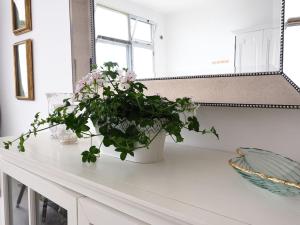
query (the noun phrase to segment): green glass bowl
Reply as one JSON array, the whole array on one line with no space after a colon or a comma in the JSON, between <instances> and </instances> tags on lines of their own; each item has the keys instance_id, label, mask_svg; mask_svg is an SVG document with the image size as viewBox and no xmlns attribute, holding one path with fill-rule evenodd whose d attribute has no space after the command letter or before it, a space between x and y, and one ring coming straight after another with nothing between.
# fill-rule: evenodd
<instances>
[{"instance_id":1,"label":"green glass bowl","mask_svg":"<svg viewBox=\"0 0 300 225\"><path fill-rule=\"evenodd\" d=\"M243 177L252 183L257 186L268 190L274 193L286 196L294 196L300 194L300 163L272 152L260 149L252 148L240 148L236 151L240 156L229 160L229 164Z\"/></svg>"}]
</instances>

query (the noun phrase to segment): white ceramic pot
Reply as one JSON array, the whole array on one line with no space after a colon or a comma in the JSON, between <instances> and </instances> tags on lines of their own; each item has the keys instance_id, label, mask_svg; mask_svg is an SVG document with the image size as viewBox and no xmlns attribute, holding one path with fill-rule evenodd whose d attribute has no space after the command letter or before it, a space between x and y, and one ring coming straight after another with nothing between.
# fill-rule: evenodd
<instances>
[{"instance_id":1,"label":"white ceramic pot","mask_svg":"<svg viewBox=\"0 0 300 225\"><path fill-rule=\"evenodd\" d=\"M149 147L149 149L145 148L142 148L134 151L134 157L130 156L132 155L127 154L126 160L138 163L154 163L163 160L164 154L164 147L166 135L165 131L161 131L151 143ZM120 152L116 152L114 146L106 147L102 144L100 151L101 149L101 154L112 156L118 158L120 158ZM97 142L100 144L102 141L103 137L99 136ZM154 132L152 136L150 133L150 138L154 137ZM96 130L98 130L97 127Z\"/></svg>"}]
</instances>

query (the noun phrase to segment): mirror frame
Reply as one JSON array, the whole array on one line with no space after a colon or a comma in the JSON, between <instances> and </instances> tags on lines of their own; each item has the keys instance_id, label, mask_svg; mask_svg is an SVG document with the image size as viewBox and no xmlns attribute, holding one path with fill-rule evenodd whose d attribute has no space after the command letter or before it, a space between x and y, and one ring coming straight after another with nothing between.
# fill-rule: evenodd
<instances>
[{"instance_id":1,"label":"mirror frame","mask_svg":"<svg viewBox=\"0 0 300 225\"><path fill-rule=\"evenodd\" d=\"M20 100L34 100L34 88L33 69L33 62L32 43L32 39L28 39L23 41L15 43L13 46L14 66L15 87L15 94L17 99ZM22 44L25 44L26 48L26 53L27 71L28 91L28 96L21 96L19 95L19 91L18 68L18 61L17 56L18 58L17 50L18 46Z\"/></svg>"},{"instance_id":2,"label":"mirror frame","mask_svg":"<svg viewBox=\"0 0 300 225\"><path fill-rule=\"evenodd\" d=\"M138 79L139 81L146 82L170 80L200 79L215 78L227 78L231 77L232 78L236 77L271 76L282 76L300 95L300 89L283 71L284 44L285 19L285 0L281 0L281 25L280 31L281 29L280 42L280 59L279 57L280 62L278 71L268 72L262 72L242 73L220 74L196 75L189 75L177 77L166 77L152 78ZM198 104L203 106L224 107L240 107L263 108L270 108L293 109L300 109L300 105L287 105L265 104L244 104L236 103L238 104L232 103L206 103L198 102ZM90 68L96 63L95 42L95 31L94 27L95 23L94 18L95 0L89 0L90 8L90 43L91 49Z\"/></svg>"},{"instance_id":3,"label":"mirror frame","mask_svg":"<svg viewBox=\"0 0 300 225\"><path fill-rule=\"evenodd\" d=\"M20 28L18 28L14 25L16 25L16 13L14 9L14 0L11 0L11 4L12 22L12 28L13 32L15 35L19 35L30 31L32 30L32 25L31 8L31 0L24 0L25 4L25 9L24 7L25 15L25 26Z\"/></svg>"}]
</instances>

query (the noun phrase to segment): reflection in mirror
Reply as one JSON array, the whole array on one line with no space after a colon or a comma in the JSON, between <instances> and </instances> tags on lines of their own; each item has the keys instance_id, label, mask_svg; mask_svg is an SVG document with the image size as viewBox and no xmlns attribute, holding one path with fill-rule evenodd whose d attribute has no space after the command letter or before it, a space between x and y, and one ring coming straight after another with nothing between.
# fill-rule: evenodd
<instances>
[{"instance_id":1,"label":"reflection in mirror","mask_svg":"<svg viewBox=\"0 0 300 225\"><path fill-rule=\"evenodd\" d=\"M94 14L95 24L95 47L96 63L100 65L109 60L118 62L120 66L135 70L139 79L148 78L167 77L210 74L223 74L265 72L274 72L280 70L281 7L281 0L230 0L226 1L220 0L191 0L185 1L175 0L150 0L95 0L95 10Z\"/></svg>"},{"instance_id":2,"label":"reflection in mirror","mask_svg":"<svg viewBox=\"0 0 300 225\"><path fill-rule=\"evenodd\" d=\"M13 28L13 30L16 35L21 34L27 32L31 30L31 1L29 0L11 0L12 8Z\"/></svg>"},{"instance_id":3,"label":"reflection in mirror","mask_svg":"<svg viewBox=\"0 0 300 225\"><path fill-rule=\"evenodd\" d=\"M33 82L32 61L32 44L31 40L27 40L16 44L14 46L14 51L15 73L15 79L16 97L19 99L23 99L32 100L34 99L33 86Z\"/></svg>"},{"instance_id":4,"label":"reflection in mirror","mask_svg":"<svg viewBox=\"0 0 300 225\"><path fill-rule=\"evenodd\" d=\"M300 67L299 63L300 53L300 10L299 12L300 5L300 1L290 0L286 0L285 22L286 22L285 29L284 52L284 73L300 88Z\"/></svg>"}]
</instances>

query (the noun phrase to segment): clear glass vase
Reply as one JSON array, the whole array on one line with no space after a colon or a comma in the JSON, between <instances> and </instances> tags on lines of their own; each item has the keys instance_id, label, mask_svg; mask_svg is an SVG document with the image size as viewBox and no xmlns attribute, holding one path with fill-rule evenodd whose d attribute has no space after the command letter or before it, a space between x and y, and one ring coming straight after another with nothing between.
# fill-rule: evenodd
<instances>
[{"instance_id":1,"label":"clear glass vase","mask_svg":"<svg viewBox=\"0 0 300 225\"><path fill-rule=\"evenodd\" d=\"M66 129L65 125L59 125L54 127L50 128L50 130L52 138L57 139L62 143L65 144L69 144L77 142L77 138L75 134L70 130L66 130ZM51 114L59 107L63 106L64 104L63 100L66 99L71 99L71 104L74 103L71 98L75 97L73 93L47 93L46 96L47 96L48 104L48 113ZM74 106L70 106L70 111L74 110Z\"/></svg>"}]
</instances>

